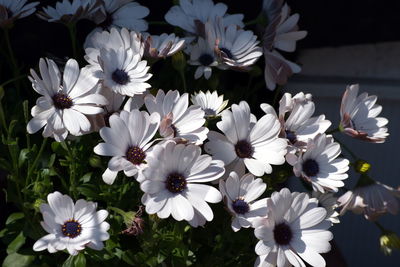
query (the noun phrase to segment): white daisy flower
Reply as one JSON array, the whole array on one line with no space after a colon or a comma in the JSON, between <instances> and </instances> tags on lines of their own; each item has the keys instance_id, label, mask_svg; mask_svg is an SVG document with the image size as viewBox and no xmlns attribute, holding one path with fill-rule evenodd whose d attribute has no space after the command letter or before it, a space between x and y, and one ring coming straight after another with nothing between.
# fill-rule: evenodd
<instances>
[{"instance_id":1,"label":"white daisy flower","mask_svg":"<svg viewBox=\"0 0 400 267\"><path fill-rule=\"evenodd\" d=\"M103 0L103 5L100 10L101 15L97 14L95 15L101 17L100 21L96 21L99 26L104 29L111 29L112 27L116 27L125 28L139 32L146 31L148 28L148 24L143 18L149 14L149 9L141 5L133 0Z\"/></svg>"},{"instance_id":2,"label":"white daisy flower","mask_svg":"<svg viewBox=\"0 0 400 267\"><path fill-rule=\"evenodd\" d=\"M280 124L277 118L270 114L266 114L259 120L251 121L251 115L249 106L246 101L241 101L239 105L232 105L232 111L226 110L222 111L222 120L216 124L218 129L222 131L225 135L212 131L209 132L208 136L209 142L205 144L205 149L208 153L212 154L215 159L223 160L226 165L233 164L229 166L229 170L233 169L242 174L245 165L249 171L256 176L261 176L265 173L271 173L272 169L271 164L280 165L285 162L285 158L287 142L284 138L278 138L280 130Z\"/></svg>"},{"instance_id":3,"label":"white daisy flower","mask_svg":"<svg viewBox=\"0 0 400 267\"><path fill-rule=\"evenodd\" d=\"M111 28L110 31L100 31L94 32L87 37L84 46L86 54L84 57L87 62L97 69L100 69L98 58L99 58L101 49L110 50L117 50L121 48L128 50L132 50L134 55L139 54L141 59L143 55L144 51L144 47L141 41L141 35L133 31L130 31L125 28L119 29L115 28Z\"/></svg>"},{"instance_id":4,"label":"white daisy flower","mask_svg":"<svg viewBox=\"0 0 400 267\"><path fill-rule=\"evenodd\" d=\"M109 162L107 170L102 175L104 182L111 185L115 180L118 172L123 170L126 176L130 177L136 175L146 167L146 163L149 150L153 142L151 142L158 129L160 119L158 113L152 113L150 116L146 111L132 110L131 112L123 111L119 114L112 115L109 120L110 127L105 127L100 130L100 135L105 142L97 145L94 149L95 153L102 156L113 156Z\"/></svg>"},{"instance_id":5,"label":"white daisy flower","mask_svg":"<svg viewBox=\"0 0 400 267\"><path fill-rule=\"evenodd\" d=\"M135 54L132 49L125 50L123 47L116 50L112 49L109 50L105 49L100 49L100 54L98 58L101 70L95 70L94 75L99 78L104 86L119 94L132 97L137 94L143 94L151 85L145 82L151 78L152 74L148 73L149 67L146 60L141 60L141 54Z\"/></svg>"},{"instance_id":6,"label":"white daisy flower","mask_svg":"<svg viewBox=\"0 0 400 267\"><path fill-rule=\"evenodd\" d=\"M150 94L145 97L145 103L147 110L151 113L157 112L160 116L161 120L160 127L160 135L168 139L173 138L178 141L193 143L200 146L207 137L208 129L203 126L206 121L204 117L205 113L199 106L189 106L188 94L186 93L181 96L178 91L168 91L166 95L163 90L158 90L156 97Z\"/></svg>"},{"instance_id":7,"label":"white daisy flower","mask_svg":"<svg viewBox=\"0 0 400 267\"><path fill-rule=\"evenodd\" d=\"M382 184L377 181L373 181L369 178L370 182L365 185L359 185L354 190L348 191L345 194L338 198L339 206L341 208L340 215L344 215L347 210L350 210L357 214L364 214L365 218L372 221L376 220L382 215L389 212L394 215L398 214L400 203L399 205L400 189L395 189L389 186Z\"/></svg>"},{"instance_id":8,"label":"white daisy flower","mask_svg":"<svg viewBox=\"0 0 400 267\"><path fill-rule=\"evenodd\" d=\"M214 50L215 43L215 39L210 38L204 39L199 36L198 42L191 47L190 52L190 60L187 62L192 65L198 66L195 72L194 78L197 79L204 75L207 80L211 77L212 71L212 67L218 66L218 62Z\"/></svg>"},{"instance_id":9,"label":"white daisy flower","mask_svg":"<svg viewBox=\"0 0 400 267\"><path fill-rule=\"evenodd\" d=\"M305 94L301 92L293 96L289 93L285 93L279 103L279 119L282 125L281 133L281 137L285 137L289 142L289 144L299 148L304 147L307 143L309 139L313 139L318 134L322 134L330 127L331 123L329 120L325 120L325 115L321 115L317 117L312 117L315 110L315 105L310 94ZM268 104L261 104L261 109L266 113L275 113L274 109Z\"/></svg>"},{"instance_id":10,"label":"white daisy flower","mask_svg":"<svg viewBox=\"0 0 400 267\"><path fill-rule=\"evenodd\" d=\"M195 210L208 221L213 220L213 213L207 202L214 203L221 201L221 195L219 191L213 187L202 183L215 180L222 176L224 172L223 162L218 160L214 160L208 155L201 155L201 150L199 146L193 145L176 144L170 141L166 146L159 145L155 146L152 154L147 158L148 166L143 172L145 179L141 182L140 187L145 193L142 197L142 202L146 207L147 214L156 214L161 218L166 218L171 215L175 220L179 221L183 220L192 221L195 215Z\"/></svg>"},{"instance_id":11,"label":"white daisy flower","mask_svg":"<svg viewBox=\"0 0 400 267\"><path fill-rule=\"evenodd\" d=\"M336 223L340 223L339 217L339 213L335 210L338 206L338 202L336 197L335 197L333 193L323 193L316 191L312 191L312 198L316 198L318 201L318 206L325 208L327 212L326 216L326 220L330 221L332 224Z\"/></svg>"},{"instance_id":12,"label":"white daisy flower","mask_svg":"<svg viewBox=\"0 0 400 267\"><path fill-rule=\"evenodd\" d=\"M201 91L199 91L199 92L192 95L191 96L191 102L195 105L197 105L201 107L201 108L205 113L205 117L207 118L220 116L220 113L225 109L227 105L229 100L223 100L224 95L220 95L219 97L217 91L212 92L208 91L205 93Z\"/></svg>"},{"instance_id":13,"label":"white daisy flower","mask_svg":"<svg viewBox=\"0 0 400 267\"><path fill-rule=\"evenodd\" d=\"M349 161L344 158L337 158L341 153L340 145L333 140L332 136L327 136L324 134L319 134L314 139L310 139L307 145L305 153L300 153L296 163L294 164L293 171L297 177L301 177L312 184L313 190L324 193L326 189L337 192L339 187L345 186L342 180L349 178L347 172L349 168Z\"/></svg>"},{"instance_id":14,"label":"white daisy flower","mask_svg":"<svg viewBox=\"0 0 400 267\"><path fill-rule=\"evenodd\" d=\"M38 17L49 22L58 22L66 24L74 23L81 19L90 18L92 14L99 10L101 5L102 1L98 0L64 0L61 2L57 2L55 8L50 6L46 7L43 7L43 11L38 11Z\"/></svg>"},{"instance_id":15,"label":"white daisy flower","mask_svg":"<svg viewBox=\"0 0 400 267\"><path fill-rule=\"evenodd\" d=\"M0 28L4 28L9 26L12 25L15 20L26 17L32 14L36 11L36 6L40 3L38 2L33 2L26 4L27 0L0 0Z\"/></svg>"},{"instance_id":16,"label":"white daisy flower","mask_svg":"<svg viewBox=\"0 0 400 267\"><path fill-rule=\"evenodd\" d=\"M164 33L160 35L152 35L144 36L145 55L152 58L165 58L171 56L184 48L185 44L185 40L175 36L175 34L168 34Z\"/></svg>"},{"instance_id":17,"label":"white daisy flower","mask_svg":"<svg viewBox=\"0 0 400 267\"><path fill-rule=\"evenodd\" d=\"M257 201L255 200L262 195L266 189L267 185L263 182L261 178L254 179L254 175L247 174L240 178L235 172L231 172L229 176L225 181L221 179L219 182L219 188L226 206L233 216L231 227L235 232L240 230L241 227L248 228L252 225L253 220L258 217L265 217L267 213L267 202L265 198Z\"/></svg>"},{"instance_id":18,"label":"white daisy flower","mask_svg":"<svg viewBox=\"0 0 400 267\"><path fill-rule=\"evenodd\" d=\"M281 14L282 8L284 1L285 0L263 0L263 11L264 11L266 15L268 20L271 21L277 16Z\"/></svg>"},{"instance_id":19,"label":"white daisy flower","mask_svg":"<svg viewBox=\"0 0 400 267\"><path fill-rule=\"evenodd\" d=\"M297 73L301 71L301 67L296 64L285 59L275 48L288 52L293 52L296 48L296 41L304 38L308 32L304 31L298 31L297 23L300 15L296 14L289 16L290 10L289 6L286 4L282 7L280 15L275 16L266 28L263 38L263 46L265 61L265 69L264 73L267 89L274 90L277 84L282 85L286 84L288 79L293 73Z\"/></svg>"},{"instance_id":20,"label":"white daisy flower","mask_svg":"<svg viewBox=\"0 0 400 267\"><path fill-rule=\"evenodd\" d=\"M210 21L206 23L206 34L212 35L211 40L215 40L215 51L219 57L222 63L226 67L242 70L246 70L257 61L262 54L262 48L258 46L259 42L256 35L254 35L252 31L246 31L238 28L237 25L230 25L225 27L221 18L217 18L217 20L213 22Z\"/></svg>"},{"instance_id":21,"label":"white daisy flower","mask_svg":"<svg viewBox=\"0 0 400 267\"><path fill-rule=\"evenodd\" d=\"M324 258L319 254L328 252L331 248L329 242L333 237L332 233L328 230L331 225L326 219L326 210L321 207L317 207L317 199L310 199L306 193L290 192L286 187L279 192L275 192L267 199L268 217L254 220L255 236L260 240L255 247L255 252L259 255L254 266L305 266L303 260L312 266L326 266Z\"/></svg>"},{"instance_id":22,"label":"white daisy flower","mask_svg":"<svg viewBox=\"0 0 400 267\"><path fill-rule=\"evenodd\" d=\"M140 95L134 95L134 96L129 98L128 100L125 104L123 108L123 110L130 111L134 109L140 109L144 104L144 99L149 93L150 95L149 89L142 94Z\"/></svg>"},{"instance_id":23,"label":"white daisy flower","mask_svg":"<svg viewBox=\"0 0 400 267\"><path fill-rule=\"evenodd\" d=\"M388 123L387 119L383 117L376 117L382 112L382 106L376 104L377 96L373 95L369 96L365 93L358 95L359 85L355 84L347 87L343 96L340 110L341 118L340 128L342 128L345 133L352 137L365 141L375 143L383 143L388 135L389 135L387 127L385 127Z\"/></svg>"},{"instance_id":24,"label":"white daisy flower","mask_svg":"<svg viewBox=\"0 0 400 267\"><path fill-rule=\"evenodd\" d=\"M48 234L36 241L33 247L33 251L41 251L46 249L51 253L66 249L72 255L76 255L87 246L88 247L97 250L101 250L105 247L102 241L109 239L108 231L110 227L108 223L104 221L108 215L107 210L100 210L96 212L97 204L80 198L74 205L73 200L67 195L63 195L57 191L49 194L47 198L49 204L41 204L40 209L43 216L43 220L41 224L44 229Z\"/></svg>"},{"instance_id":25,"label":"white daisy flower","mask_svg":"<svg viewBox=\"0 0 400 267\"><path fill-rule=\"evenodd\" d=\"M80 71L78 64L74 59L69 59L65 66L62 79L58 68L54 61L49 59L40 59L39 65L41 78L32 70L30 79L33 89L42 96L36 101L36 105L32 108L31 113L33 117L29 122L27 126L27 131L32 134L36 132L44 126L43 137L53 136L59 142L64 141L69 132L73 135L78 135L90 131L91 124L85 115L92 115L102 113L103 109L101 106L108 104L107 98L95 92L98 79L94 78L87 70L83 69Z\"/></svg>"},{"instance_id":26,"label":"white daisy flower","mask_svg":"<svg viewBox=\"0 0 400 267\"><path fill-rule=\"evenodd\" d=\"M226 27L230 25L236 25L240 27L244 27L243 19L243 15L241 14L230 15L226 14L227 8L226 4L220 3L214 4L212 0L180 0L180 5L174 6L169 10L165 16L165 20L170 24L181 28L190 33L204 37L204 26L209 20L214 21L218 17L222 17L223 21L223 25Z\"/></svg>"}]
</instances>

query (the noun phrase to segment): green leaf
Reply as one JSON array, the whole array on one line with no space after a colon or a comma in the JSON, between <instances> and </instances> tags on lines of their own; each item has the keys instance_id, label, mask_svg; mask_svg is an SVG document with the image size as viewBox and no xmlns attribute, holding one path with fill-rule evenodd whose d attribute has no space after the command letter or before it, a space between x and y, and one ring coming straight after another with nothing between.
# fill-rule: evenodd
<instances>
[{"instance_id":1,"label":"green leaf","mask_svg":"<svg viewBox=\"0 0 400 267\"><path fill-rule=\"evenodd\" d=\"M10 254L5 258L3 262L2 267L29 267L35 258L35 256L33 255L24 255L16 253L11 253L13 254Z\"/></svg>"},{"instance_id":2,"label":"green leaf","mask_svg":"<svg viewBox=\"0 0 400 267\"><path fill-rule=\"evenodd\" d=\"M98 198L99 196L98 188L95 185L91 184L84 184L78 187L77 186L78 191L83 195L87 197L94 198Z\"/></svg>"},{"instance_id":3,"label":"green leaf","mask_svg":"<svg viewBox=\"0 0 400 267\"><path fill-rule=\"evenodd\" d=\"M4 96L4 89L1 85L0 88L0 102Z\"/></svg>"},{"instance_id":4,"label":"green leaf","mask_svg":"<svg viewBox=\"0 0 400 267\"><path fill-rule=\"evenodd\" d=\"M15 212L17 213L13 213L10 215L9 216L6 221L6 225L8 225L14 222L23 218L24 218L24 214L21 212Z\"/></svg>"},{"instance_id":5,"label":"green leaf","mask_svg":"<svg viewBox=\"0 0 400 267\"><path fill-rule=\"evenodd\" d=\"M63 264L62 267L85 267L86 265L86 259L84 254L82 253L77 254L79 255L73 256L71 254Z\"/></svg>"},{"instance_id":6,"label":"green leaf","mask_svg":"<svg viewBox=\"0 0 400 267\"><path fill-rule=\"evenodd\" d=\"M22 230L15 239L8 245L7 250L7 254L9 254L16 253L20 247L21 247L25 244L26 238L23 233Z\"/></svg>"},{"instance_id":7,"label":"green leaf","mask_svg":"<svg viewBox=\"0 0 400 267\"><path fill-rule=\"evenodd\" d=\"M26 160L30 159L32 154L30 150L26 148L25 148L21 150L19 155L18 166L20 167L24 166L23 165L26 161Z\"/></svg>"},{"instance_id":8,"label":"green leaf","mask_svg":"<svg viewBox=\"0 0 400 267\"><path fill-rule=\"evenodd\" d=\"M6 170L10 172L11 170L12 172L12 167L9 161L4 159L5 158L0 158L0 168Z\"/></svg>"},{"instance_id":9,"label":"green leaf","mask_svg":"<svg viewBox=\"0 0 400 267\"><path fill-rule=\"evenodd\" d=\"M82 181L84 183L88 183L90 180L93 173L92 172L88 172L90 173L87 173L79 179L81 180L79 181Z\"/></svg>"}]
</instances>

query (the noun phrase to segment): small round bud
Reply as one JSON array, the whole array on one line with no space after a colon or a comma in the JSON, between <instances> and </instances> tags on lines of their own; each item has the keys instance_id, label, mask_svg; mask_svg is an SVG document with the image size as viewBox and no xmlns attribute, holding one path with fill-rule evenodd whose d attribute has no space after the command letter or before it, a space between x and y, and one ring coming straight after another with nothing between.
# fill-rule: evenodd
<instances>
[{"instance_id":1,"label":"small round bud","mask_svg":"<svg viewBox=\"0 0 400 267\"><path fill-rule=\"evenodd\" d=\"M363 160L357 160L355 163L354 167L356 171L357 172L363 174L367 173L370 170L371 166L369 163Z\"/></svg>"}]
</instances>

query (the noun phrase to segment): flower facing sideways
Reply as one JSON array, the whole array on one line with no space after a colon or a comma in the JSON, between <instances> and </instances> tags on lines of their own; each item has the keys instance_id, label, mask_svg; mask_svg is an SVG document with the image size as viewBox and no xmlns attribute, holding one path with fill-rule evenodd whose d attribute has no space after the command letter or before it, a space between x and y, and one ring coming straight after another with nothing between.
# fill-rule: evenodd
<instances>
[{"instance_id":1,"label":"flower facing sideways","mask_svg":"<svg viewBox=\"0 0 400 267\"><path fill-rule=\"evenodd\" d=\"M85 115L92 115L102 113L104 108L100 107L108 104L107 98L95 92L98 79L95 78L85 69L80 70L77 62L72 58L66 63L62 79L59 69L53 60L47 59L40 59L39 66L42 79L37 75L35 71L31 70L32 77L29 78L35 91L42 95L36 102L36 105L32 108L31 113L33 117L29 122L27 126L27 131L32 134L44 127L43 134L44 137L52 136L59 142L64 141L69 132L76 136L84 133L90 131L91 125L88 119Z\"/></svg>"},{"instance_id":2,"label":"flower facing sideways","mask_svg":"<svg viewBox=\"0 0 400 267\"><path fill-rule=\"evenodd\" d=\"M38 2L33 2L26 4L27 0L0 0L0 28L2 28L10 26L15 20L26 17L30 15L36 11L36 6L40 3Z\"/></svg>"},{"instance_id":3,"label":"flower facing sideways","mask_svg":"<svg viewBox=\"0 0 400 267\"><path fill-rule=\"evenodd\" d=\"M72 199L67 195L63 195L57 191L48 195L48 204L41 204L40 210L43 216L43 220L41 224L44 229L48 234L37 241L33 247L33 251L41 251L46 249L51 253L66 249L72 255L76 255L87 246L92 249L99 250L103 249L104 245L102 241L109 239L108 231L110 227L108 223L104 221L108 215L107 210L100 210L96 212L97 204L80 199L74 204Z\"/></svg>"},{"instance_id":4,"label":"flower facing sideways","mask_svg":"<svg viewBox=\"0 0 400 267\"><path fill-rule=\"evenodd\" d=\"M201 225L194 218L205 219L210 222L213 218L213 213L207 202L214 203L221 201L221 195L219 191L213 187L204 183L216 180L222 176L225 172L222 161L214 160L208 155L201 155L201 150L199 146L193 145L176 144L170 141L165 145L156 145L151 155L147 158L148 166L143 172L144 178L140 183L140 189L146 193L142 197L142 202L146 207L147 214L156 214L161 218L166 218L171 215L177 221L185 220L194 225Z\"/></svg>"},{"instance_id":5,"label":"flower facing sideways","mask_svg":"<svg viewBox=\"0 0 400 267\"><path fill-rule=\"evenodd\" d=\"M234 216L232 222L231 226L234 231L239 231L241 227L247 228L251 226L251 222L258 217L264 217L267 213L267 202L265 198L256 201L256 199L262 195L266 189L267 185L263 183L261 178L254 179L254 175L247 174L240 178L235 172L231 172L229 176L225 181L222 178L219 183L219 188L222 194L226 206L230 213Z\"/></svg>"},{"instance_id":6,"label":"flower facing sideways","mask_svg":"<svg viewBox=\"0 0 400 267\"><path fill-rule=\"evenodd\" d=\"M268 215L264 218L256 219L253 224L255 235L259 240L255 248L258 257L254 266L264 267L265 266L278 266L280 267L292 265L298 267L305 266L303 260L312 266L319 267L326 265L325 260L320 254L328 252L331 248L329 242L333 237L332 233L328 230L331 225L329 221L325 220L326 216L326 211L323 207L318 207L317 200L309 197L306 193L290 192L286 187L279 192L275 192L267 200Z\"/></svg>"},{"instance_id":7,"label":"flower facing sideways","mask_svg":"<svg viewBox=\"0 0 400 267\"><path fill-rule=\"evenodd\" d=\"M220 114L226 107L228 103L228 100L223 100L224 96L222 95L218 96L218 95L217 91L212 92L208 91L205 93L201 91L199 91L199 92L192 95L191 98L191 102L195 105L196 105L200 106L205 113L205 118L210 118L220 116Z\"/></svg>"},{"instance_id":8,"label":"flower facing sideways","mask_svg":"<svg viewBox=\"0 0 400 267\"><path fill-rule=\"evenodd\" d=\"M383 143L388 135L386 126L388 122L387 118L377 117L382 112L382 106L376 104L377 98L375 95L368 96L367 92L358 95L359 86L356 84L347 87L343 96L340 110L341 118L340 128L347 134L352 137L365 141L375 143Z\"/></svg>"}]
</instances>

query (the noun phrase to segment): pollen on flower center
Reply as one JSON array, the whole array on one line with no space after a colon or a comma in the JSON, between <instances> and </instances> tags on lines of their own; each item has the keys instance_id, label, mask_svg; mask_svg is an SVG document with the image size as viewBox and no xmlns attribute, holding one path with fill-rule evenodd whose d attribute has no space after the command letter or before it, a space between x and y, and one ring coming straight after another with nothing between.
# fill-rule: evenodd
<instances>
[{"instance_id":1,"label":"pollen on flower center","mask_svg":"<svg viewBox=\"0 0 400 267\"><path fill-rule=\"evenodd\" d=\"M275 225L273 232L275 241L278 245L288 245L292 239L293 236L292 231L288 225L286 223L282 222L282 223Z\"/></svg>"},{"instance_id":2,"label":"pollen on flower center","mask_svg":"<svg viewBox=\"0 0 400 267\"><path fill-rule=\"evenodd\" d=\"M225 48L219 48L219 50L220 50L230 59L234 59L233 55L229 49Z\"/></svg>"},{"instance_id":3,"label":"pollen on flower center","mask_svg":"<svg viewBox=\"0 0 400 267\"><path fill-rule=\"evenodd\" d=\"M120 69L116 69L112 74L112 80L117 83L121 85L123 85L127 84L130 80L129 76L128 75L125 71Z\"/></svg>"},{"instance_id":4,"label":"pollen on flower center","mask_svg":"<svg viewBox=\"0 0 400 267\"><path fill-rule=\"evenodd\" d=\"M61 227L62 232L64 236L66 236L70 238L74 238L80 235L82 230L81 224L75 220L73 219L69 219L71 220L66 221Z\"/></svg>"},{"instance_id":5,"label":"pollen on flower center","mask_svg":"<svg viewBox=\"0 0 400 267\"><path fill-rule=\"evenodd\" d=\"M204 66L208 66L212 64L214 60L213 56L209 54L203 54L198 58L200 59L198 59L200 63Z\"/></svg>"},{"instance_id":6,"label":"pollen on flower center","mask_svg":"<svg viewBox=\"0 0 400 267\"><path fill-rule=\"evenodd\" d=\"M296 143L297 139L297 137L295 133L292 131L286 130L285 129L286 137L289 141L292 144Z\"/></svg>"},{"instance_id":7,"label":"pollen on flower center","mask_svg":"<svg viewBox=\"0 0 400 267\"><path fill-rule=\"evenodd\" d=\"M146 157L146 154L140 147L134 146L131 147L130 146L126 153L126 159L135 165L139 165L143 162Z\"/></svg>"},{"instance_id":8,"label":"pollen on flower center","mask_svg":"<svg viewBox=\"0 0 400 267\"><path fill-rule=\"evenodd\" d=\"M239 198L232 202L232 207L235 212L239 214L244 214L248 212L250 208L247 202L242 199L243 198Z\"/></svg>"},{"instance_id":9,"label":"pollen on flower center","mask_svg":"<svg viewBox=\"0 0 400 267\"><path fill-rule=\"evenodd\" d=\"M251 158L254 152L254 150L250 143L246 140L239 140L235 146L235 151L236 153L239 158Z\"/></svg>"},{"instance_id":10,"label":"pollen on flower center","mask_svg":"<svg viewBox=\"0 0 400 267\"><path fill-rule=\"evenodd\" d=\"M52 98L54 106L58 109L67 109L72 107L73 106L73 102L71 98L67 95L62 93L56 93Z\"/></svg>"},{"instance_id":11,"label":"pollen on flower center","mask_svg":"<svg viewBox=\"0 0 400 267\"><path fill-rule=\"evenodd\" d=\"M186 187L187 183L185 177L182 175L178 173L172 173L167 177L166 182L166 188L172 193L179 193L183 191Z\"/></svg>"},{"instance_id":12,"label":"pollen on flower center","mask_svg":"<svg viewBox=\"0 0 400 267\"><path fill-rule=\"evenodd\" d=\"M308 176L311 177L317 175L319 172L319 166L317 162L315 160L311 159L308 159L304 162L303 163L302 168L304 173Z\"/></svg>"}]
</instances>

